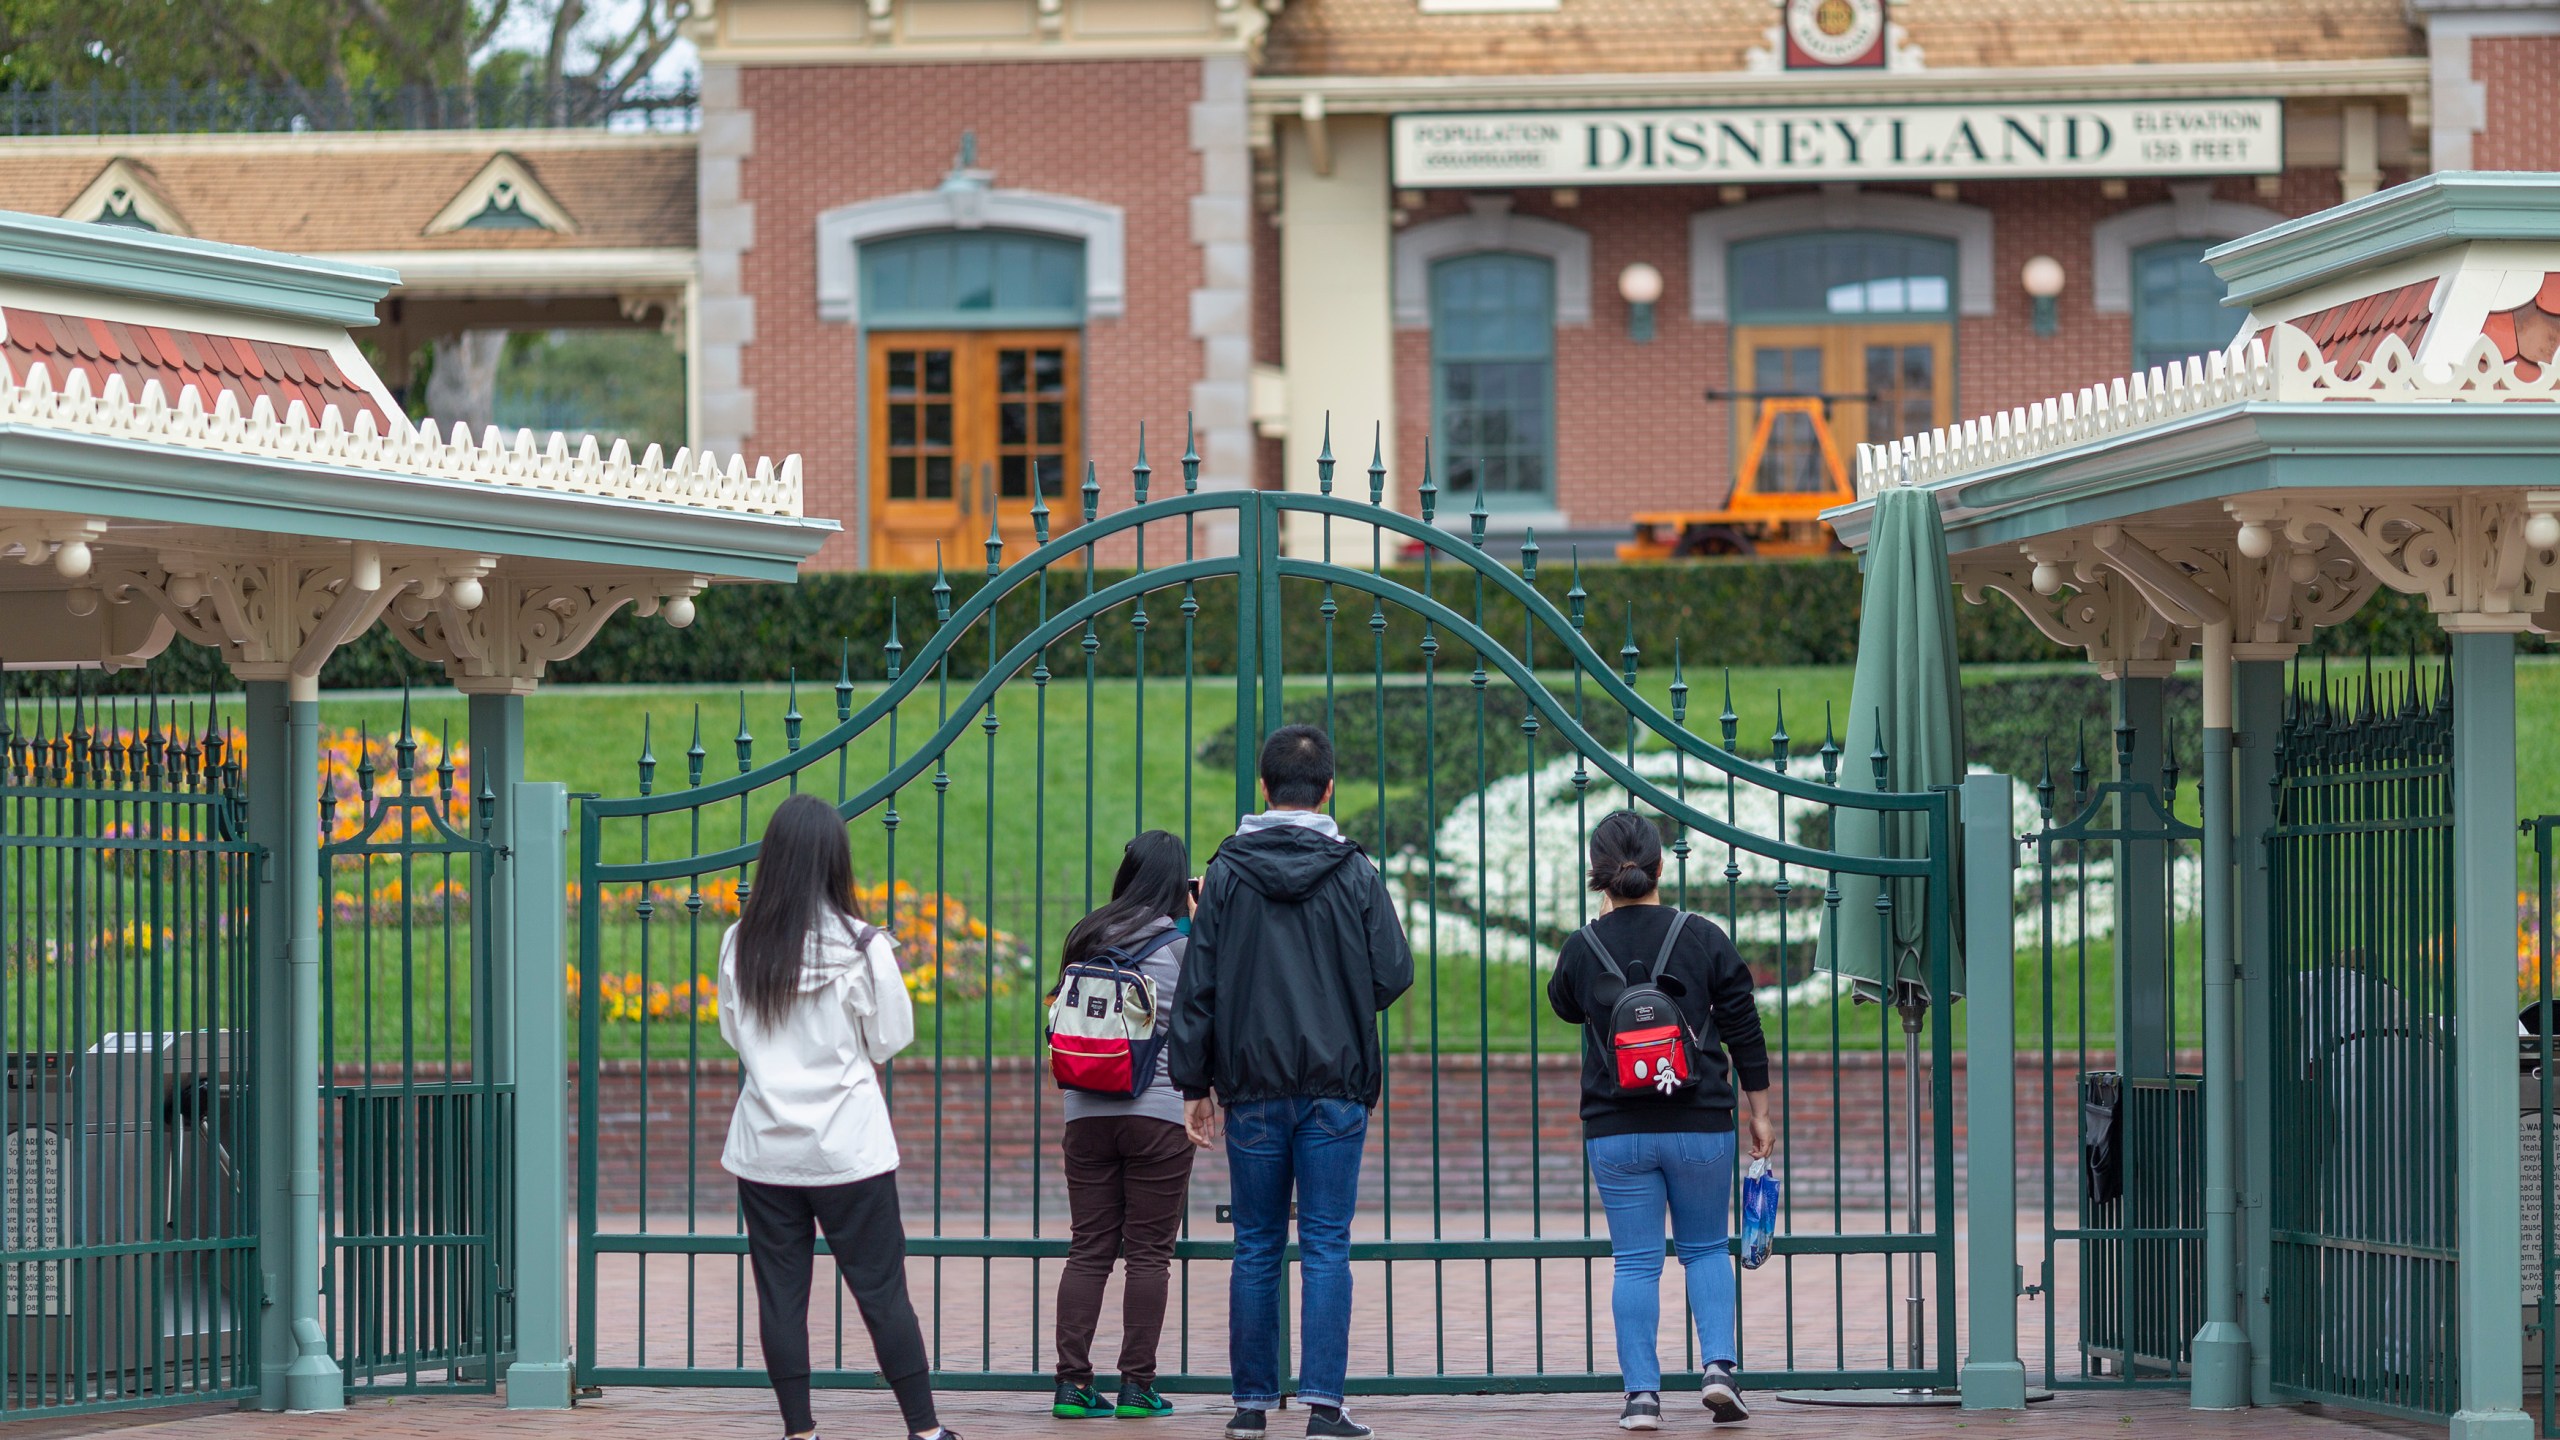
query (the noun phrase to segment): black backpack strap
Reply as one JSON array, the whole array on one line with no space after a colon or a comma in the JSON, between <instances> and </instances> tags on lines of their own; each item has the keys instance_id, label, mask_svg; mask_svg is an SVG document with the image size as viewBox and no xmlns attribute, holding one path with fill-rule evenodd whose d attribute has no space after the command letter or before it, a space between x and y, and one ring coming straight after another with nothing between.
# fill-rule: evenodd
<instances>
[{"instance_id":1,"label":"black backpack strap","mask_svg":"<svg viewBox=\"0 0 2560 1440\"><path fill-rule=\"evenodd\" d=\"M1628 983L1626 974L1606 946L1596 934L1596 921L1585 925L1578 933L1603 967L1623 986Z\"/></svg>"},{"instance_id":2,"label":"black backpack strap","mask_svg":"<svg viewBox=\"0 0 2560 1440\"><path fill-rule=\"evenodd\" d=\"M1674 946L1681 934L1685 922L1689 917L1685 910L1675 909L1668 929L1653 963L1652 976L1657 982L1663 975Z\"/></svg>"}]
</instances>

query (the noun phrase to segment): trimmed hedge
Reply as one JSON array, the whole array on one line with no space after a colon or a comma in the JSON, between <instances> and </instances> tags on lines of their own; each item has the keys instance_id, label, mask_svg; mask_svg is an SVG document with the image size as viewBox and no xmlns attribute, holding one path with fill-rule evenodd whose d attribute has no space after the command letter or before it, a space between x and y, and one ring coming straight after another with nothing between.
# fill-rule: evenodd
<instances>
[{"instance_id":1,"label":"trimmed hedge","mask_svg":"<svg viewBox=\"0 0 2560 1440\"><path fill-rule=\"evenodd\" d=\"M823 571L794 585L722 587L702 597L689 630L618 616L585 652L550 669L556 683L727 684L779 681L795 669L804 681L833 681L842 637L850 637L855 679L880 678L893 605L909 665L935 630L930 574ZM1842 557L1786 562L1647 565L1587 564L1581 570L1591 642L1612 661L1631 632L1644 665L1667 663L1676 636L1691 667L1848 664L1854 659L1862 582L1855 561ZM2312 653L2394 655L2439 649L2438 629L2416 598L2384 593L2343 626L2323 632ZM2010 603L1957 606L1961 658L1970 664L2076 659L2046 640ZM381 688L441 681L378 626L336 652L321 677L327 688ZM233 687L213 651L178 640L146 668L77 682L103 691L179 693ZM1192 644L1197 674L1232 674L1236 647L1235 584L1221 580L1197 588ZM1281 586L1286 665L1293 674L1322 673L1324 650L1321 586L1292 579ZM1366 673L1375 653L1369 596L1337 586L1333 646L1339 673ZM1146 599L1148 674L1180 674L1183 663L1183 595L1159 590ZM1099 674L1127 676L1137 665L1133 607L1123 606L1095 623L1092 650ZM1384 638L1388 670L1411 674L1424 669L1421 617L1389 604ZM1429 593L1461 615L1476 614L1476 578L1462 566L1435 562ZM1037 583L1013 592L998 608L998 634L1007 649L1030 629L1041 611ZM1519 651L1523 617L1506 596L1487 584L1481 609L1495 640ZM1551 554L1536 576L1536 588L1563 608L1575 574ZM954 647L952 674L977 676L988 659L984 627ZM1049 646L1049 665L1062 674L1081 674L1084 640L1079 630ZM1051 613L1086 590L1080 569L1060 566L1047 581ZM1438 673L1458 678L1475 664L1472 652L1442 631ZM19 693L69 689L70 672L13 675ZM1527 653L1540 666L1554 665L1562 651L1542 632ZM951 579L955 608L986 583L981 574ZM1390 580L1419 589L1420 566L1388 570ZM1131 570L1097 570L1097 588L1128 579Z\"/></svg>"}]
</instances>

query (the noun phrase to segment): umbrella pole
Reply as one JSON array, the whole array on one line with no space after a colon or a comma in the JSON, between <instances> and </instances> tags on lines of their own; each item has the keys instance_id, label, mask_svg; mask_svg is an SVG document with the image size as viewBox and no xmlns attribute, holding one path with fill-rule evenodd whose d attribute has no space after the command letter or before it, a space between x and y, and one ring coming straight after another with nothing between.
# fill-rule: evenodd
<instances>
[{"instance_id":1,"label":"umbrella pole","mask_svg":"<svg viewBox=\"0 0 2560 1440\"><path fill-rule=\"evenodd\" d=\"M1906 1224L1913 1235L1920 1232L1922 1131L1921 1122L1920 1032L1927 1007L1927 995L1918 985L1905 982L1898 1006L1905 1040L1906 1122L1911 1140L1906 1175ZM1925 1348L1926 1310L1923 1255L1915 1249L1907 1257L1909 1282L1906 1303L1906 1345L1909 1368L1916 1371L1926 1368Z\"/></svg>"}]
</instances>

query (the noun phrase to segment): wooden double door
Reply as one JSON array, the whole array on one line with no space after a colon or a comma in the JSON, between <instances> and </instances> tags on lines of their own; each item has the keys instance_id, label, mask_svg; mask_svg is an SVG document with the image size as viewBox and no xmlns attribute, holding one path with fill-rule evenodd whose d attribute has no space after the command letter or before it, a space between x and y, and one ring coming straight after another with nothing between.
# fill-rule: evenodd
<instances>
[{"instance_id":1,"label":"wooden double door","mask_svg":"<svg viewBox=\"0 0 2560 1440\"><path fill-rule=\"evenodd\" d=\"M1056 509L1070 487L1069 473L1080 449L1080 337L1073 331L876 332L869 338L870 566L880 569L931 569L939 554L946 565L967 570L982 565L990 523L1006 542L1009 559L1025 553L1034 533L1030 512L1036 488ZM1076 518L1071 508L1053 520L1053 531L1069 528Z\"/></svg>"},{"instance_id":2,"label":"wooden double door","mask_svg":"<svg viewBox=\"0 0 2560 1440\"><path fill-rule=\"evenodd\" d=\"M1760 395L1819 395L1831 397L1829 427L1837 451L1846 460L1860 443L1884 443L1951 422L1953 411L1953 326L1943 322L1817 325L1744 325L1735 329L1737 389ZM1809 419L1796 415L1777 416L1760 462L1760 487L1771 492L1811 492L1827 488L1823 456ZM1737 443L1751 432L1747 420L1757 409L1746 409L1736 427Z\"/></svg>"}]
</instances>

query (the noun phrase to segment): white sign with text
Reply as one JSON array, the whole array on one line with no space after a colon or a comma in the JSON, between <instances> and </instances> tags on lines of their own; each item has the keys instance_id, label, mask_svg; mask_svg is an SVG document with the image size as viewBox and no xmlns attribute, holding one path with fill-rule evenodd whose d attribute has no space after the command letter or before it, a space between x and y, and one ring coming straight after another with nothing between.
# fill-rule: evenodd
<instances>
[{"instance_id":1,"label":"white sign with text","mask_svg":"<svg viewBox=\"0 0 2560 1440\"><path fill-rule=\"evenodd\" d=\"M1635 184L1942 180L2089 176L2272 174L2283 169L2282 103L2272 98L2000 105L1928 105L1617 111L1406 114L1393 119L1393 183L1404 188Z\"/></svg>"}]
</instances>

